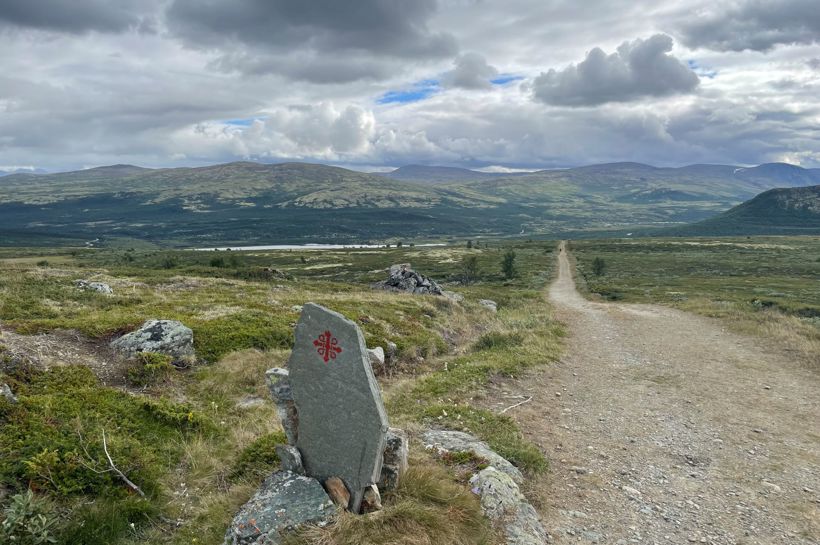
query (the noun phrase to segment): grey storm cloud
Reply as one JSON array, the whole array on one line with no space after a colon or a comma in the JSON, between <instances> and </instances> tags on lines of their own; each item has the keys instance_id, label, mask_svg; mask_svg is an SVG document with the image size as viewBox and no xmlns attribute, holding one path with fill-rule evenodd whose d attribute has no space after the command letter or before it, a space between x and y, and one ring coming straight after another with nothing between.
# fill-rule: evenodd
<instances>
[{"instance_id":1,"label":"grey storm cloud","mask_svg":"<svg viewBox=\"0 0 820 545\"><path fill-rule=\"evenodd\" d=\"M780 44L808 44L820 42L820 4L815 0L745 0L727 4L715 3L710 10L679 25L679 29L683 43L691 47L704 47L712 49L737 51L750 50L766 51Z\"/></svg>"},{"instance_id":2,"label":"grey storm cloud","mask_svg":"<svg viewBox=\"0 0 820 545\"><path fill-rule=\"evenodd\" d=\"M490 80L497 76L499 72L495 67L489 65L484 57L476 53L466 53L456 58L454 62L455 68L445 73L441 78L441 82L445 87L471 89L487 89L491 87Z\"/></svg>"},{"instance_id":3,"label":"grey storm cloud","mask_svg":"<svg viewBox=\"0 0 820 545\"><path fill-rule=\"evenodd\" d=\"M663 34L657 34L645 40L639 39L621 44L615 53L608 55L598 47L591 50L583 61L560 70L551 69L535 78L532 84L534 98L544 103L569 106L587 106L613 102L626 102L649 96L665 96L693 91L699 85L699 78L687 65L668 53L673 49L673 38Z\"/></svg>"},{"instance_id":4,"label":"grey storm cloud","mask_svg":"<svg viewBox=\"0 0 820 545\"><path fill-rule=\"evenodd\" d=\"M247 0L239 10L236 3L228 0L175 0L166 13L166 22L170 31L189 45L207 50L220 49L221 57L217 64L220 68L252 73L283 73L294 78L320 83L382 77L387 70L383 63L385 58L409 60L434 60L451 56L457 52L456 40L449 33L431 31L426 24L437 8L435 0L364 0L353 2L340 2L336 0ZM287 59L295 50L301 53L300 62L296 66ZM347 72L328 77L327 72L332 62L337 72Z\"/></svg>"},{"instance_id":5,"label":"grey storm cloud","mask_svg":"<svg viewBox=\"0 0 820 545\"><path fill-rule=\"evenodd\" d=\"M3 0L0 6L0 24L72 33L80 33L88 31L117 32L133 28L153 27L156 20L155 5L153 1L123 0L113 2L106 0L42 0L38 1L24 0Z\"/></svg>"}]
</instances>

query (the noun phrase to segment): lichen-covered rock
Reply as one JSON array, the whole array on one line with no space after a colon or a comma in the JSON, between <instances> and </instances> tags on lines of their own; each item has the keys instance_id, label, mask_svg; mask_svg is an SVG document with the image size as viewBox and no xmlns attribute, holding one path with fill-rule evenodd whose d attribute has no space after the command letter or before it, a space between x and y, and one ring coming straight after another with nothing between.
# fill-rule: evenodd
<instances>
[{"instance_id":1,"label":"lichen-covered rock","mask_svg":"<svg viewBox=\"0 0 820 545\"><path fill-rule=\"evenodd\" d=\"M94 282L82 279L75 281L75 285L78 289L90 291L94 291L105 294L113 294L113 290L108 284L100 282Z\"/></svg>"},{"instance_id":2,"label":"lichen-covered rock","mask_svg":"<svg viewBox=\"0 0 820 545\"><path fill-rule=\"evenodd\" d=\"M508 461L489 448L487 444L475 437L465 432L446 430L428 430L421 435L426 448L439 451L460 452L471 452L475 455L488 461L490 465L507 474L516 482L523 483L523 477L520 471Z\"/></svg>"},{"instance_id":3,"label":"lichen-covered rock","mask_svg":"<svg viewBox=\"0 0 820 545\"><path fill-rule=\"evenodd\" d=\"M272 368L266 371L266 381L273 400L277 408L277 413L288 440L288 445L295 445L298 438L298 414L293 397L292 390L289 378L289 370L282 368Z\"/></svg>"},{"instance_id":4,"label":"lichen-covered rock","mask_svg":"<svg viewBox=\"0 0 820 545\"><path fill-rule=\"evenodd\" d=\"M12 403L17 403L17 399L8 385L4 383L0 383L0 396Z\"/></svg>"},{"instance_id":5,"label":"lichen-covered rock","mask_svg":"<svg viewBox=\"0 0 820 545\"><path fill-rule=\"evenodd\" d=\"M500 471L493 467L488 467L476 474L470 481L474 491L480 495L480 500L483 512L496 526L502 528L506 545L543 545L547 540L547 536L535 510L520 491L517 485L509 475Z\"/></svg>"},{"instance_id":6,"label":"lichen-covered rock","mask_svg":"<svg viewBox=\"0 0 820 545\"><path fill-rule=\"evenodd\" d=\"M317 480L287 471L279 471L268 477L254 495L239 511L233 519L226 533L223 545L276 545L282 542L283 536L304 524L312 524L323 526L329 523L337 512L333 503Z\"/></svg>"},{"instance_id":7,"label":"lichen-covered rock","mask_svg":"<svg viewBox=\"0 0 820 545\"><path fill-rule=\"evenodd\" d=\"M409 448L409 444L407 436L403 430L396 428L388 428L383 456L383 460L380 478L377 486L380 491L384 492L394 490L397 486L401 477L408 468Z\"/></svg>"},{"instance_id":8,"label":"lichen-covered rock","mask_svg":"<svg viewBox=\"0 0 820 545\"><path fill-rule=\"evenodd\" d=\"M479 304L484 307L488 309L492 312L497 312L497 304L494 300L483 299L478 301Z\"/></svg>"},{"instance_id":9,"label":"lichen-covered rock","mask_svg":"<svg viewBox=\"0 0 820 545\"><path fill-rule=\"evenodd\" d=\"M398 291L419 294L425 294L442 295L442 291L439 285L433 280L414 271L411 267L409 263L392 265L389 270L389 278L383 282L375 284L374 287L394 291Z\"/></svg>"},{"instance_id":10,"label":"lichen-covered rock","mask_svg":"<svg viewBox=\"0 0 820 545\"><path fill-rule=\"evenodd\" d=\"M192 330L176 320L148 320L137 330L112 341L111 346L129 357L141 352L152 352L170 355L176 359L185 359L194 357L193 336Z\"/></svg>"}]
</instances>

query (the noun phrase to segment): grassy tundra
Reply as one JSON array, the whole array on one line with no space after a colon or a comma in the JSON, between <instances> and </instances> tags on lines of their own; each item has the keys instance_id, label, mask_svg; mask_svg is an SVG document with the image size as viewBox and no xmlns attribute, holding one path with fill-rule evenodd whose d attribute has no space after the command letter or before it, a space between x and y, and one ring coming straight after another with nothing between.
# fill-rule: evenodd
<instances>
[{"instance_id":1,"label":"grassy tundra","mask_svg":"<svg viewBox=\"0 0 820 545\"><path fill-rule=\"evenodd\" d=\"M689 311L725 319L727 324L744 332L766 336L783 342L820 368L820 237L769 237L662 239L620 239L570 242L570 250L576 261L580 288L609 300L668 304Z\"/></svg>"},{"instance_id":2,"label":"grassy tundra","mask_svg":"<svg viewBox=\"0 0 820 545\"><path fill-rule=\"evenodd\" d=\"M378 369L391 423L415 432L430 423L474 432L531 475L545 470L547 464L540 450L524 440L510 418L478 407L483 385L495 375L509 376L558 357L561 329L550 317L542 292L553 270L552 241L503 245L327 251L197 252L138 250L0 250L0 382L9 384L20 401L11 404L0 397L0 499L7 525L0 532L26 534L23 543L41 543L49 535L61 543L219 543L231 516L278 463L273 446L285 440L264 387L263 370L286 364L299 305L311 300L341 312L361 325L368 345L398 344L398 362L389 371ZM493 543L496 537L481 517L478 504L463 482L465 460L434 460L416 443L412 448L414 469L397 492L387 496L381 518L344 517L331 528L297 537L303 543L400 543L409 535L428 543ZM188 369L176 369L160 356L124 361L107 348L109 340L151 318L178 319L193 329L199 362ZM386 266L405 261L466 297L460 305L440 297L415 296L372 290L370 283L384 278ZM82 278L110 283L114 296L77 290L73 281ZM136 494L108 467L102 437L116 466L146 494ZM512 249L515 253L513 278L502 273L502 262ZM498 301L499 311L493 314L476 303L482 297Z\"/></svg>"}]
</instances>

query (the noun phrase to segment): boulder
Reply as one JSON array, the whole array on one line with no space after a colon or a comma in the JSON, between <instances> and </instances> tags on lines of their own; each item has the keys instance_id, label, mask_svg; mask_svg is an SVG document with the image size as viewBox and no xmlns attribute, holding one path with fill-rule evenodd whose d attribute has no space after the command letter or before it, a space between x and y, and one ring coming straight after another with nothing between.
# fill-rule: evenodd
<instances>
[{"instance_id":1,"label":"boulder","mask_svg":"<svg viewBox=\"0 0 820 545\"><path fill-rule=\"evenodd\" d=\"M510 476L514 481L519 483L523 482L523 477L520 471L507 460L496 453L485 443L477 438L465 432L446 430L428 430L421 435L427 449L442 452L472 452L475 456L486 459L489 463L500 471Z\"/></svg>"},{"instance_id":2,"label":"boulder","mask_svg":"<svg viewBox=\"0 0 820 545\"><path fill-rule=\"evenodd\" d=\"M493 312L497 312L497 304L494 300L483 299L478 301L479 304Z\"/></svg>"},{"instance_id":3,"label":"boulder","mask_svg":"<svg viewBox=\"0 0 820 545\"><path fill-rule=\"evenodd\" d=\"M367 348L368 355L371 365L375 369L379 369L385 366L385 353L382 347L371 348Z\"/></svg>"},{"instance_id":4,"label":"boulder","mask_svg":"<svg viewBox=\"0 0 820 545\"><path fill-rule=\"evenodd\" d=\"M148 320L137 330L112 341L111 346L129 357L141 352L152 352L166 354L178 359L192 358L194 356L193 333L191 329L185 326L181 322L173 320Z\"/></svg>"},{"instance_id":5,"label":"boulder","mask_svg":"<svg viewBox=\"0 0 820 545\"><path fill-rule=\"evenodd\" d=\"M0 397L3 397L11 403L17 403L17 398L13 393L8 385L4 383L0 383Z\"/></svg>"},{"instance_id":6,"label":"boulder","mask_svg":"<svg viewBox=\"0 0 820 545\"><path fill-rule=\"evenodd\" d=\"M90 291L94 291L105 294L113 294L113 290L108 284L100 282L94 282L83 279L75 281L75 285L78 289Z\"/></svg>"},{"instance_id":7,"label":"boulder","mask_svg":"<svg viewBox=\"0 0 820 545\"><path fill-rule=\"evenodd\" d=\"M335 506L317 480L287 471L278 471L268 477L254 495L239 511L232 520L224 538L223 545L277 545L281 543L285 535L303 525L308 524L323 526L331 522L336 512Z\"/></svg>"},{"instance_id":8,"label":"boulder","mask_svg":"<svg viewBox=\"0 0 820 545\"><path fill-rule=\"evenodd\" d=\"M535 510L522 494L513 479L507 474L489 466L472 477L470 483L475 493L479 494L482 510L495 526L502 528L506 545L542 545L547 542L547 535L541 523Z\"/></svg>"},{"instance_id":9,"label":"boulder","mask_svg":"<svg viewBox=\"0 0 820 545\"><path fill-rule=\"evenodd\" d=\"M295 445L298 438L298 412L293 397L292 390L289 378L289 370L281 368L272 368L266 371L266 381L272 398L277 408L277 413L284 431L287 437L289 445Z\"/></svg>"},{"instance_id":10,"label":"boulder","mask_svg":"<svg viewBox=\"0 0 820 545\"><path fill-rule=\"evenodd\" d=\"M383 282L375 284L374 287L387 290L417 294L425 294L442 295L442 289L435 281L416 272L412 269L409 263L392 265L389 270L389 278Z\"/></svg>"},{"instance_id":11,"label":"boulder","mask_svg":"<svg viewBox=\"0 0 820 545\"><path fill-rule=\"evenodd\" d=\"M383 460L380 477L379 481L377 485L379 490L383 492L394 490L397 486L401 477L407 469L409 464L408 460L409 456L409 444L407 436L403 430L396 428L388 428L383 456Z\"/></svg>"}]
</instances>

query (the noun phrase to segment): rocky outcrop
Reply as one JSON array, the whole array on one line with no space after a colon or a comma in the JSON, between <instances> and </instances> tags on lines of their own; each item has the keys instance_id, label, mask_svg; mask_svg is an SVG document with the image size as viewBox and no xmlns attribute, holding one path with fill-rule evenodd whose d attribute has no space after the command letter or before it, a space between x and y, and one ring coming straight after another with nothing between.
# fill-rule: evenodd
<instances>
[{"instance_id":1,"label":"rocky outcrop","mask_svg":"<svg viewBox=\"0 0 820 545\"><path fill-rule=\"evenodd\" d=\"M421 435L427 450L434 450L439 453L446 452L471 452L477 457L486 459L490 465L502 472L509 475L514 481L519 483L523 482L523 477L520 471L507 460L492 450L486 443L467 433L449 430L428 430Z\"/></svg>"},{"instance_id":2,"label":"rocky outcrop","mask_svg":"<svg viewBox=\"0 0 820 545\"><path fill-rule=\"evenodd\" d=\"M507 474L500 471L493 467L489 467L482 470L471 478L470 482L474 492L479 494L483 513L496 525L501 528L507 545L542 545L547 542L547 535L534 508L526 499L520 491L514 480Z\"/></svg>"},{"instance_id":3,"label":"rocky outcrop","mask_svg":"<svg viewBox=\"0 0 820 545\"><path fill-rule=\"evenodd\" d=\"M470 482L473 492L479 495L483 512L492 522L494 526L503 532L505 545L542 545L547 542L547 535L535 510L522 494L518 485L523 482L523 476L510 462L496 453L485 443L468 433L446 430L429 430L421 435L427 449L436 451L440 454L451 452L470 452L475 456L488 461L490 465L472 476Z\"/></svg>"},{"instance_id":4,"label":"rocky outcrop","mask_svg":"<svg viewBox=\"0 0 820 545\"><path fill-rule=\"evenodd\" d=\"M376 283L374 287L391 291L404 292L416 294L423 294L442 295L442 289L435 281L414 271L408 262L403 264L392 265L389 270L389 278L383 282Z\"/></svg>"},{"instance_id":5,"label":"rocky outcrop","mask_svg":"<svg viewBox=\"0 0 820 545\"><path fill-rule=\"evenodd\" d=\"M336 512L336 508L321 485L317 480L287 471L279 471L267 478L259 489L234 517L226 533L223 545L275 545L280 544L286 534L305 524L323 526L331 522Z\"/></svg>"},{"instance_id":6,"label":"rocky outcrop","mask_svg":"<svg viewBox=\"0 0 820 545\"><path fill-rule=\"evenodd\" d=\"M191 329L185 326L181 322L173 320L148 320L137 330L112 341L111 346L129 357L141 352L150 352L166 354L171 356L178 360L193 358L195 354L193 343L193 333Z\"/></svg>"},{"instance_id":7,"label":"rocky outcrop","mask_svg":"<svg viewBox=\"0 0 820 545\"><path fill-rule=\"evenodd\" d=\"M114 294L112 289L107 283L89 281L84 279L79 280L75 281L75 285L78 289L97 292L105 294Z\"/></svg>"},{"instance_id":8,"label":"rocky outcrop","mask_svg":"<svg viewBox=\"0 0 820 545\"><path fill-rule=\"evenodd\" d=\"M488 309L492 312L497 312L497 304L494 300L483 299L478 301L479 305L480 305Z\"/></svg>"}]
</instances>

